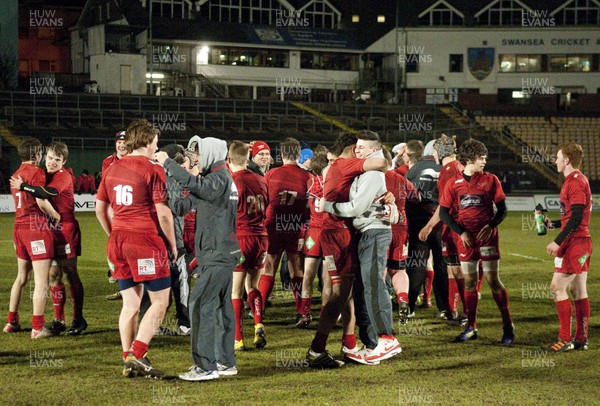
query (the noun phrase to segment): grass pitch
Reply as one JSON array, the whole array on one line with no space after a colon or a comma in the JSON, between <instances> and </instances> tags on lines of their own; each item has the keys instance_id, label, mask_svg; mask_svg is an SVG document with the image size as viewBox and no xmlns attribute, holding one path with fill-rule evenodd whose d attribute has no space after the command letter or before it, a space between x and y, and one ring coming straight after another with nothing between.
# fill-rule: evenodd
<instances>
[{"instance_id":1,"label":"grass pitch","mask_svg":"<svg viewBox=\"0 0 600 406\"><path fill-rule=\"evenodd\" d=\"M557 334L558 324L555 308L548 292L554 261L544 252L554 233L541 238L535 234L532 215L512 212L500 227L501 249L501 278L507 287L516 331L516 343L509 347L497 345L502 333L500 316L488 287L484 285L478 319L479 340L458 345L450 342L462 329L434 320L435 309L419 309L415 319L406 326L396 325L403 352L393 359L373 367L351 365L335 371L317 371L304 368L304 355L314 335L315 322L308 331L293 328L294 313L291 292L275 288L273 295L274 307L268 309L265 321L268 344L264 350L251 350L237 354L239 375L203 383L188 383L174 378L191 366L189 340L185 337L156 337L152 342L149 356L155 366L166 371L170 378L160 381L139 378L129 379L121 376L121 354L117 323L121 302L106 301L105 295L116 292L116 285L107 284L105 250L106 238L92 213L77 213L83 236L83 254L79 261L79 271L85 287L85 316L90 326L83 336L33 340L29 339L32 281L26 289L20 311L24 332L0 335L0 386L3 394L0 403L21 404L228 404L244 405L265 404L454 404L551 405L600 402L600 354L599 257L593 254L588 286L591 301L590 350L553 355L541 350L541 346L549 344ZM0 296L2 323L6 317L10 289L16 273L16 260L11 239L14 216L3 214L0 218ZM331 335L328 348L335 355L340 349L341 329L337 328ZM600 218L592 216L592 239L600 243ZM244 323L246 342L251 344L253 331L251 318ZM174 309L170 309L164 324L175 326ZM69 300L66 309L69 324L72 308ZM51 307L47 304L46 319L52 319Z\"/></svg>"}]
</instances>

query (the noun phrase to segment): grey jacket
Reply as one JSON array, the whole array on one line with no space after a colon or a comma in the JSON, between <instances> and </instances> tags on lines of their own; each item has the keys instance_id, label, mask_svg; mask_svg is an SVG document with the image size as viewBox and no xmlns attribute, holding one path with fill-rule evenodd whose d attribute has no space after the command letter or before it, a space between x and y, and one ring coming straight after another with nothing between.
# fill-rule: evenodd
<instances>
[{"instance_id":1,"label":"grey jacket","mask_svg":"<svg viewBox=\"0 0 600 406\"><path fill-rule=\"evenodd\" d=\"M225 142L212 138L205 138L200 141L201 161L201 168L205 168L202 177L195 177L183 169L173 159L167 159L163 165L168 174L183 188L187 188L190 192L189 197L176 199L170 206L177 215L181 216L190 211L193 207L197 207L197 216L195 236L195 243L196 257L200 266L209 265L232 265L239 261L241 254L238 244L235 230L238 200L237 190L224 160L227 150Z\"/></svg>"},{"instance_id":2,"label":"grey jacket","mask_svg":"<svg viewBox=\"0 0 600 406\"><path fill-rule=\"evenodd\" d=\"M183 240L184 226L184 218L175 212L176 202L178 201L179 197L183 195L183 188L171 177L167 175L167 184L168 200L168 204L171 209L173 213L174 226L176 245L179 256L185 254L185 245Z\"/></svg>"},{"instance_id":3,"label":"grey jacket","mask_svg":"<svg viewBox=\"0 0 600 406\"><path fill-rule=\"evenodd\" d=\"M387 229L391 228L390 222L381 219L381 213L384 208L383 203L374 200L387 192L384 173L379 171L368 171L355 178L351 186L348 202L334 203L325 201L323 205L323 210L341 217L354 217L353 225L358 231L363 232L370 229L380 228ZM383 153L376 152L369 157L383 157Z\"/></svg>"}]
</instances>

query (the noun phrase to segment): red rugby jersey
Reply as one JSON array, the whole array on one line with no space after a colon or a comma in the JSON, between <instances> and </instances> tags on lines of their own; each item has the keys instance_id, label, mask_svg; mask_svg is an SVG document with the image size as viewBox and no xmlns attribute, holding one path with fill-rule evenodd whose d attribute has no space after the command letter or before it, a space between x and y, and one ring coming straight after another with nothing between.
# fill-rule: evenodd
<instances>
[{"instance_id":1,"label":"red rugby jersey","mask_svg":"<svg viewBox=\"0 0 600 406\"><path fill-rule=\"evenodd\" d=\"M464 177L462 172L449 179L440 200L440 205L449 209L456 208L453 216L459 225L474 234L478 233L485 225L489 223L494 216L494 212L493 203L499 202L506 199L499 180L495 175L485 172L476 172L468 182Z\"/></svg>"},{"instance_id":2,"label":"red rugby jersey","mask_svg":"<svg viewBox=\"0 0 600 406\"><path fill-rule=\"evenodd\" d=\"M28 192L22 191L11 187L11 193L15 202L16 216L15 225L33 224L32 222L43 224L48 224L44 214L38 206L36 202L36 198ZM23 182L31 186L46 186L46 175L43 169L31 164L22 163L15 173L12 174L13 177L22 176Z\"/></svg>"},{"instance_id":3,"label":"red rugby jersey","mask_svg":"<svg viewBox=\"0 0 600 406\"><path fill-rule=\"evenodd\" d=\"M249 170L243 170L232 173L232 177L237 188L239 199L237 213L236 232L238 236L267 235L265 226L266 206L268 199L267 184L265 178Z\"/></svg>"},{"instance_id":4,"label":"red rugby jersey","mask_svg":"<svg viewBox=\"0 0 600 406\"><path fill-rule=\"evenodd\" d=\"M309 214L308 207L308 189L307 184L310 177L309 172L301 168L295 164L287 164L280 167L272 169L266 173L265 178L268 190L268 202L266 214L266 225L268 228L273 226L277 223L283 223L302 224L306 222Z\"/></svg>"},{"instance_id":5,"label":"red rugby jersey","mask_svg":"<svg viewBox=\"0 0 600 406\"><path fill-rule=\"evenodd\" d=\"M323 224L325 213L321 212L317 212L315 206L315 202L316 198L323 198L323 179L322 175L311 175L311 178L308 182L308 198L310 210L310 220L309 227L321 228Z\"/></svg>"},{"instance_id":6,"label":"red rugby jersey","mask_svg":"<svg viewBox=\"0 0 600 406\"><path fill-rule=\"evenodd\" d=\"M114 213L112 228L116 230L138 230L144 232L151 230L158 231L160 227L158 221L155 204L167 202L166 176L163 168L144 156L133 156L127 155L110 166L104 175L98 191L97 199L111 204Z\"/></svg>"},{"instance_id":7,"label":"red rugby jersey","mask_svg":"<svg viewBox=\"0 0 600 406\"><path fill-rule=\"evenodd\" d=\"M455 160L443 166L440 172L437 185L440 198L444 191L446 185L449 180L457 175L461 174L465 167L457 160ZM455 208L450 208L450 213L452 214Z\"/></svg>"},{"instance_id":8,"label":"red rugby jersey","mask_svg":"<svg viewBox=\"0 0 600 406\"><path fill-rule=\"evenodd\" d=\"M577 169L565 178L565 181L561 189L560 196L561 230L565 227L571 216L573 205L584 205L584 216L579 226L571 233L569 237L590 237L589 228L592 206L591 189L587 177Z\"/></svg>"},{"instance_id":9,"label":"red rugby jersey","mask_svg":"<svg viewBox=\"0 0 600 406\"><path fill-rule=\"evenodd\" d=\"M349 194L354 178L365 172L363 168L365 159L355 158L337 158L329 168L325 178L324 189L323 195L326 200L330 202L336 202L340 203L349 201ZM351 228L353 218L343 218L329 213L325 213L323 224L324 229L330 229Z\"/></svg>"},{"instance_id":10,"label":"red rugby jersey","mask_svg":"<svg viewBox=\"0 0 600 406\"><path fill-rule=\"evenodd\" d=\"M51 204L60 215L61 217L61 222L71 222L75 220L74 213L74 192L73 179L70 173L64 168L52 174L48 174L47 177L49 182L47 186L57 189L58 195L50 199Z\"/></svg>"}]
</instances>

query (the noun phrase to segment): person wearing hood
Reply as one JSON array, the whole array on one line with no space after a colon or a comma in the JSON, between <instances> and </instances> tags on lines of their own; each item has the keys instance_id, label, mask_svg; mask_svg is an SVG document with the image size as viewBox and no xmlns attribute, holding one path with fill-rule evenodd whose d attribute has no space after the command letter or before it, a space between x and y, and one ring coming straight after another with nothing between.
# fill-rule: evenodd
<instances>
[{"instance_id":1,"label":"person wearing hood","mask_svg":"<svg viewBox=\"0 0 600 406\"><path fill-rule=\"evenodd\" d=\"M202 381L215 379L222 375L236 375L237 371L234 347L234 335L235 319L232 304L232 277L233 271L241 256L236 234L236 220L238 200L238 193L225 161L227 150L226 141L210 137L203 138L195 136L189 140L188 149L193 150L195 163L199 165L201 176L197 177L190 174L164 152L157 153L154 159L164 166L168 176L173 178L181 187L189 190L188 196L171 205L177 215L183 215L195 207L201 216L197 217L195 236L195 256L199 265L193 273L197 280L190 295L188 306L191 324L191 337L193 365L188 372L178 375L180 379L191 381Z\"/></svg>"},{"instance_id":2,"label":"person wearing hood","mask_svg":"<svg viewBox=\"0 0 600 406\"><path fill-rule=\"evenodd\" d=\"M458 313L458 303L462 302L465 310L464 291L465 283L459 260L457 247L455 243L459 237L454 235L455 233L444 223L442 231L443 255L446 261L448 274L448 320L464 322L466 317ZM434 149L434 157L437 163L443 166L437 184L439 195L441 196L448 181L463 171L464 167L456 158L456 143L455 136L449 137L442 133L441 137L435 140ZM423 227L419 233L419 239L426 242L430 233L441 221L439 213L440 209L439 204L438 207L428 223ZM480 283L483 279L482 270L480 267ZM481 289L481 284L479 284L477 289L478 293Z\"/></svg>"},{"instance_id":3,"label":"person wearing hood","mask_svg":"<svg viewBox=\"0 0 600 406\"><path fill-rule=\"evenodd\" d=\"M426 241L421 241L418 237L420 231L429 221L437 209L439 197L437 185L441 167L434 159L434 139L424 147L422 158L412 165L405 177L414 184L421 196L421 201L417 204L407 204L406 210L409 221L409 257L408 261L410 265L407 269L410 281L409 292L409 305L412 314L414 310L419 291L425 278L428 278L427 286L432 286L438 310L437 317L442 318L447 318L448 286L445 262L442 256L441 235L441 227L437 227L428 237ZM433 273L427 264L430 250L433 258ZM407 146L410 151L411 140ZM431 287L426 289L431 292ZM429 303L426 298L424 302Z\"/></svg>"}]
</instances>

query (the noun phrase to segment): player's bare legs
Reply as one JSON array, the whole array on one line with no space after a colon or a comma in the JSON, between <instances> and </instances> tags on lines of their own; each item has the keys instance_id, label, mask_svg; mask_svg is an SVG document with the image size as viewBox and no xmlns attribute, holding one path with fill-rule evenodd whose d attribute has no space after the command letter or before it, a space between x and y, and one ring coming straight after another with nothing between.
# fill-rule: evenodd
<instances>
[{"instance_id":1,"label":"player's bare legs","mask_svg":"<svg viewBox=\"0 0 600 406\"><path fill-rule=\"evenodd\" d=\"M130 351L133 342L137 334L137 320L140 306L144 290L143 285L139 284L130 288L120 291L123 298L123 304L119 319L119 329L123 352L126 353ZM146 316L149 315L147 311Z\"/></svg>"},{"instance_id":2,"label":"player's bare legs","mask_svg":"<svg viewBox=\"0 0 600 406\"><path fill-rule=\"evenodd\" d=\"M264 270L265 265L263 264L260 268L251 270L248 271L245 279L245 285L248 296L248 302L254 318L254 329L255 331L253 345L257 348L264 348L266 345L265 328L263 322L263 311L264 307L263 300L259 287L260 276Z\"/></svg>"},{"instance_id":3,"label":"player's bare legs","mask_svg":"<svg viewBox=\"0 0 600 406\"><path fill-rule=\"evenodd\" d=\"M260 277L259 284L259 290L261 294L262 298L263 312L274 285L274 280L276 271L280 263L283 252L276 254L267 254L265 262L265 266Z\"/></svg>"},{"instance_id":4,"label":"player's bare legs","mask_svg":"<svg viewBox=\"0 0 600 406\"><path fill-rule=\"evenodd\" d=\"M330 295L322 308L316 335L311 346L313 351L320 353L325 350L326 340L331 330L336 323L339 316L351 296L354 275L343 275L338 278L339 283L333 283L330 291Z\"/></svg>"},{"instance_id":5,"label":"player's bare legs","mask_svg":"<svg viewBox=\"0 0 600 406\"><path fill-rule=\"evenodd\" d=\"M397 269L387 268L386 270L391 277L392 285L396 294L399 307L400 321L402 324L406 324L410 315L410 311L408 301L409 278L405 268L401 269Z\"/></svg>"},{"instance_id":6,"label":"player's bare legs","mask_svg":"<svg viewBox=\"0 0 600 406\"><path fill-rule=\"evenodd\" d=\"M53 314L54 318L50 327L50 329L55 336L66 330L65 317L66 292L65 287L62 281L62 268L59 262L55 260L52 261L49 273L49 287L53 309Z\"/></svg>"},{"instance_id":7,"label":"player's bare legs","mask_svg":"<svg viewBox=\"0 0 600 406\"><path fill-rule=\"evenodd\" d=\"M502 318L504 332L504 336L502 342L509 345L514 339L514 328L510 311L508 295L505 287L499 277L499 260L493 260L491 261L481 261L484 275L488 284L491 288L494 299L500 311ZM512 336L510 342L506 342L506 336Z\"/></svg>"},{"instance_id":8,"label":"player's bare legs","mask_svg":"<svg viewBox=\"0 0 600 406\"><path fill-rule=\"evenodd\" d=\"M235 327L235 344L234 349L238 351L246 349L243 340L243 302L244 284L247 273L244 271L236 271L233 273L232 284L232 304L234 312L236 326Z\"/></svg>"},{"instance_id":9,"label":"player's bare legs","mask_svg":"<svg viewBox=\"0 0 600 406\"><path fill-rule=\"evenodd\" d=\"M33 318L40 317L42 318L42 323L40 328L33 327L37 330L43 327L43 320L48 288L48 278L51 261L51 259L44 259L46 260L33 261L32 264L34 279L33 308Z\"/></svg>"},{"instance_id":10,"label":"player's bare legs","mask_svg":"<svg viewBox=\"0 0 600 406\"><path fill-rule=\"evenodd\" d=\"M302 289L304 272L303 265L304 265L303 256L300 252L287 252L288 264L288 268L290 275L290 287L293 293L296 307L297 318L296 323L302 316L302 308L301 304L302 294L301 296Z\"/></svg>"},{"instance_id":11,"label":"player's bare legs","mask_svg":"<svg viewBox=\"0 0 600 406\"><path fill-rule=\"evenodd\" d=\"M460 267L455 265L447 265L448 283L448 307L449 315L453 321L462 323L464 319L462 315L459 314L459 303L462 303L463 313L465 312L464 295L464 276Z\"/></svg>"},{"instance_id":12,"label":"player's bare legs","mask_svg":"<svg viewBox=\"0 0 600 406\"><path fill-rule=\"evenodd\" d=\"M461 268L464 276L465 288L465 304L468 320L467 329L470 330L476 331L476 321L478 301L477 291L478 273L478 261L467 261L465 262L461 261Z\"/></svg>"},{"instance_id":13,"label":"player's bare legs","mask_svg":"<svg viewBox=\"0 0 600 406\"><path fill-rule=\"evenodd\" d=\"M18 311L21 300L23 289L26 285L31 274L32 266L31 261L17 258L18 272L15 280L12 286L9 303L8 322L3 331L9 333L18 331L20 328Z\"/></svg>"},{"instance_id":14,"label":"player's bare legs","mask_svg":"<svg viewBox=\"0 0 600 406\"><path fill-rule=\"evenodd\" d=\"M52 262L49 274L49 282L54 314L54 319L50 328L53 334L57 335L66 330L65 318L66 290L63 281L63 275L65 275L69 284L70 295L73 305L73 322L69 329L68 334L73 335L80 335L87 327L87 323L83 317L83 305L84 293L83 286L77 271L77 257L72 258L62 259Z\"/></svg>"},{"instance_id":15,"label":"player's bare legs","mask_svg":"<svg viewBox=\"0 0 600 406\"><path fill-rule=\"evenodd\" d=\"M571 301L568 294L568 290L572 294L575 307L576 330L573 344L575 344L575 349L587 349L588 327L589 317L590 313L587 289L587 271L580 274L567 274L555 272L549 289L554 293L554 299L557 309L560 327L559 339L566 343L571 343L571 320L572 310Z\"/></svg>"},{"instance_id":16,"label":"player's bare legs","mask_svg":"<svg viewBox=\"0 0 600 406\"><path fill-rule=\"evenodd\" d=\"M311 302L313 291L313 283L320 264L321 258L311 257L305 257L304 262L304 274L302 282L301 297L301 313L303 317L300 324L295 325L300 328L305 328L312 322L311 307Z\"/></svg>"},{"instance_id":17,"label":"player's bare legs","mask_svg":"<svg viewBox=\"0 0 600 406\"><path fill-rule=\"evenodd\" d=\"M169 304L170 288L171 287L157 291L147 291L151 301L151 305L140 322L139 328L136 339L145 343L149 343L154 335L155 331L159 329L161 325Z\"/></svg>"}]
</instances>

